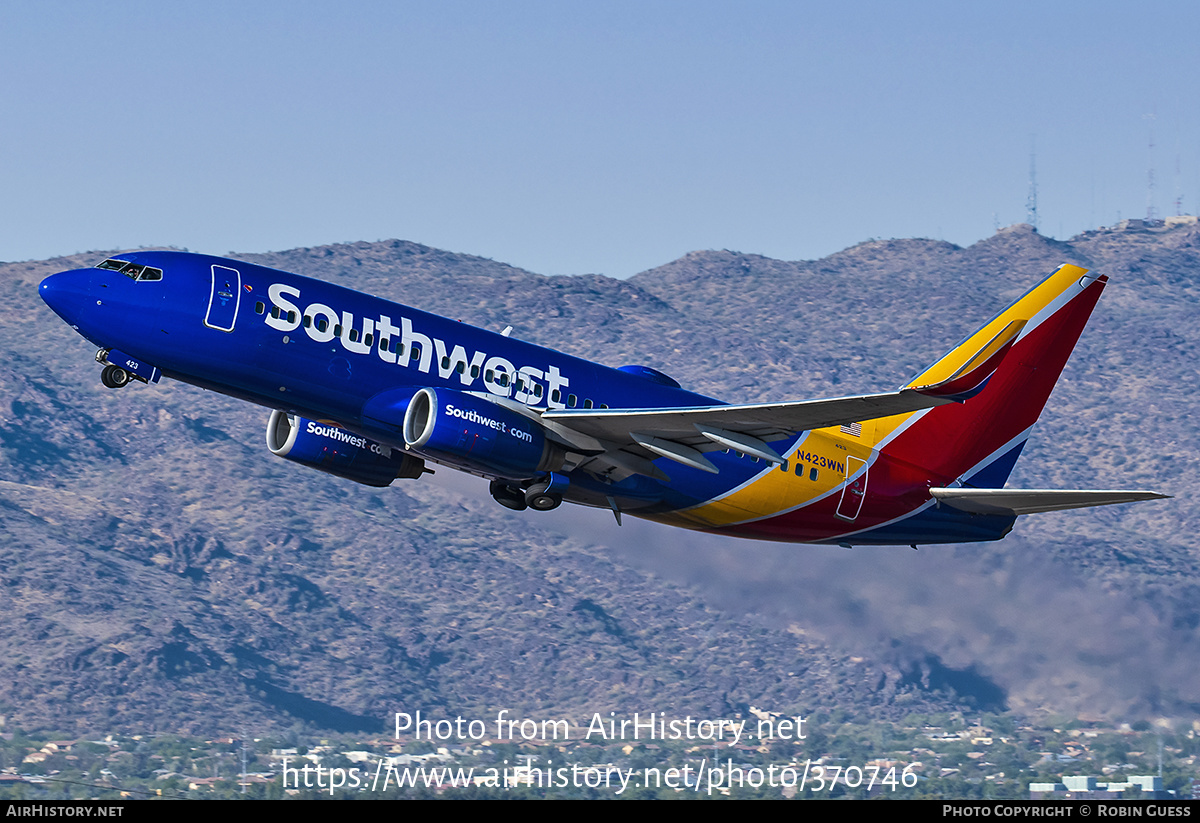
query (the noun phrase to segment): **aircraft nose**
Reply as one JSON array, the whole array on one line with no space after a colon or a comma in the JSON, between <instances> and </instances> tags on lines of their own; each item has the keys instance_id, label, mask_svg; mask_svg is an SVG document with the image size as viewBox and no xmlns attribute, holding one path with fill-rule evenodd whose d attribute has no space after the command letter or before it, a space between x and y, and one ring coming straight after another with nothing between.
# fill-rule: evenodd
<instances>
[{"instance_id":1,"label":"aircraft nose","mask_svg":"<svg viewBox=\"0 0 1200 823\"><path fill-rule=\"evenodd\" d=\"M90 289L91 269L61 272L47 277L39 285L39 294L49 307L69 324L76 325L84 308L91 300Z\"/></svg>"}]
</instances>

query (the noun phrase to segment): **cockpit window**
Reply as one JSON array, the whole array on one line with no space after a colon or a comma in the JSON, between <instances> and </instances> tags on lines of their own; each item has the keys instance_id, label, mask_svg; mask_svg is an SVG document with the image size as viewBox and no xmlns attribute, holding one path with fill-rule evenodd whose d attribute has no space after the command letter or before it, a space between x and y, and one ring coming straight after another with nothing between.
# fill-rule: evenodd
<instances>
[{"instance_id":1,"label":"cockpit window","mask_svg":"<svg viewBox=\"0 0 1200 823\"><path fill-rule=\"evenodd\" d=\"M161 269L150 267L116 259L110 258L97 265L97 268L117 271L137 281L157 281L162 280L163 273Z\"/></svg>"}]
</instances>

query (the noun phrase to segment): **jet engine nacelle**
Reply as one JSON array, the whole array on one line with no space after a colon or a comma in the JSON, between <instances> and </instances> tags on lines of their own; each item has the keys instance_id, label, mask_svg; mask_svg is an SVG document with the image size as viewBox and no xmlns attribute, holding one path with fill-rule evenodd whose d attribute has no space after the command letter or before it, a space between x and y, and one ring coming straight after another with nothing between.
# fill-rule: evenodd
<instances>
[{"instance_id":1,"label":"jet engine nacelle","mask_svg":"<svg viewBox=\"0 0 1200 823\"><path fill-rule=\"evenodd\" d=\"M561 467L565 453L548 441L542 428L536 421L504 407L467 393L446 389L423 388L413 396L404 418L403 433L406 445L412 450L483 473L510 478L526 478Z\"/></svg>"},{"instance_id":2,"label":"jet engine nacelle","mask_svg":"<svg viewBox=\"0 0 1200 823\"><path fill-rule=\"evenodd\" d=\"M383 445L335 426L295 416L277 410L272 412L266 431L267 446L272 453L285 459L369 486L387 487L396 478L419 478L424 470L424 462L420 459Z\"/></svg>"}]
</instances>

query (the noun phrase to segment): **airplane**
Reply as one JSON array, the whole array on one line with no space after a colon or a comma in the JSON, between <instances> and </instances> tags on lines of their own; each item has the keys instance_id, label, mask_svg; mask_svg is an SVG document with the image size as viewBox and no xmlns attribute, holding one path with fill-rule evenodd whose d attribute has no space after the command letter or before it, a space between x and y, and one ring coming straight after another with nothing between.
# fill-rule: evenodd
<instances>
[{"instance_id":1,"label":"airplane","mask_svg":"<svg viewBox=\"0 0 1200 823\"><path fill-rule=\"evenodd\" d=\"M266 445L278 457L370 486L383 487L398 478L420 478L430 462L487 478L495 501L513 510L552 510L565 501L638 517L705 532L776 541L841 545L910 545L1000 540L1020 515L1167 497L1152 491L1005 489L1005 483L1108 279L1066 263L897 391L828 399L733 405L686 390L669 376L647 365L605 366L491 331L310 278L240 261L178 251L136 251L49 276L39 284L41 298L71 327L97 347L103 385L155 384L164 376L269 408Z\"/></svg>"}]
</instances>

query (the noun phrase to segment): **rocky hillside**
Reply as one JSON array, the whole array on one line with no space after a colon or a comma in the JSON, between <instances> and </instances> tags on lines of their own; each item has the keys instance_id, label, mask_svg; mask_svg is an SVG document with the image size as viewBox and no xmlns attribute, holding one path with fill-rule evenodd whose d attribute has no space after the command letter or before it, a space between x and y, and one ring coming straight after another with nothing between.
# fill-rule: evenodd
<instances>
[{"instance_id":1,"label":"rocky hillside","mask_svg":"<svg viewBox=\"0 0 1200 823\"><path fill-rule=\"evenodd\" d=\"M10 726L29 729L223 732L292 726L383 731L393 711L414 709L466 715L507 708L537 717L638 710L729 716L753 705L774 710L884 717L954 708L1126 717L1191 716L1200 711L1200 691L1188 664L1200 649L1194 428L1200 230L1093 232L1060 244L1017 226L966 249L928 240L870 241L820 261L787 262L728 251L697 252L623 282L599 276L544 277L490 261L393 240L243 256L493 328L513 324L516 336L615 365L634 361L666 370L688 387L733 401L803 398L893 388L1063 261L1110 274L1112 280L1010 484L1030 487L1151 487L1177 495L1174 501L1026 518L999 544L907 550L777 546L704 537L578 509L516 514L494 505L481 482L449 473L373 491L280 461L263 448L267 411L177 383L112 392L101 387L91 349L37 300L35 283L52 271L96 262L106 254L0 266L8 319L0 328L0 596L6 629L0 643L0 712Z\"/></svg>"}]
</instances>

